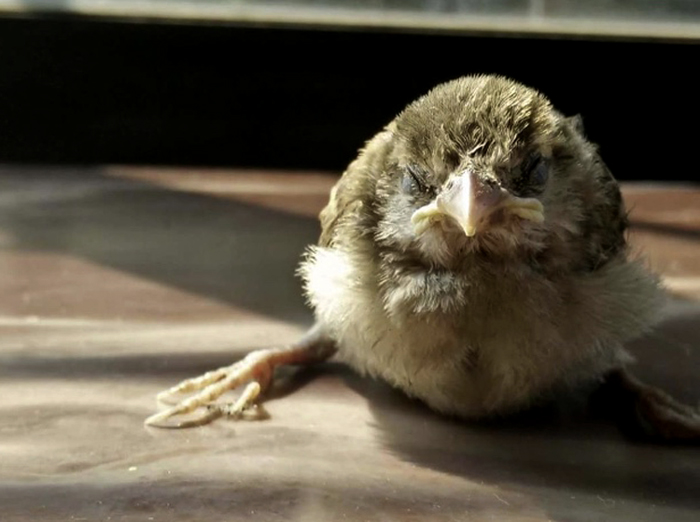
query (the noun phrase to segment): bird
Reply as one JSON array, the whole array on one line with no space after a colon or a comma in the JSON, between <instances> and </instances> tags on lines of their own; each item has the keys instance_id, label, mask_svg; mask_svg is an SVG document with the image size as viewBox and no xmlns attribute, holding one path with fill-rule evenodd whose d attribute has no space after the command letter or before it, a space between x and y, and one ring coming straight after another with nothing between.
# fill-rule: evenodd
<instances>
[{"instance_id":1,"label":"bird","mask_svg":"<svg viewBox=\"0 0 700 522\"><path fill-rule=\"evenodd\" d=\"M461 77L436 86L404 108L390 123L367 141L331 190L329 201L319 215L321 231L318 243L307 248L298 269L306 298L315 316L314 326L298 341L288 346L255 350L239 361L178 384L157 396L170 407L147 418L147 426L184 427L203 424L223 415L241 419L255 410L279 366L314 364L334 357L364 375L383 380L439 413L477 422L522 412L560 389L572 389L592 383L609 392L618 417L632 427L629 432L658 441L697 440L700 433L699 411L636 379L629 370L633 359L624 346L658 324L666 297L660 277L649 269L644 258L633 254L627 242L628 214L617 182L601 157L598 147L586 138L581 116L565 116L538 90L501 75L481 74ZM226 390L243 388L236 402L220 404L217 400ZM203 408L205 413L192 422L175 419Z\"/></svg>"}]
</instances>

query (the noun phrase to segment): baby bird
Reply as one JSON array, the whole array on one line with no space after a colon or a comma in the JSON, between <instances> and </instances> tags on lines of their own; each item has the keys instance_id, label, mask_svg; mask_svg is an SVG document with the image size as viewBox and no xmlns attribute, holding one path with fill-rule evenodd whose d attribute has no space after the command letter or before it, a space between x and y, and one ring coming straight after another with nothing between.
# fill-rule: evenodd
<instances>
[{"instance_id":1,"label":"baby bird","mask_svg":"<svg viewBox=\"0 0 700 522\"><path fill-rule=\"evenodd\" d=\"M625 368L631 359L623 344L649 330L658 320L664 297L658 278L629 255L625 237L627 216L617 182L583 134L579 117L563 117L541 93L502 76L482 75L461 78L438 86L414 102L369 141L332 190L329 202L320 215L322 230L318 244L309 249L299 269L317 323L305 337L290 347L255 351L237 363L184 382L158 396L162 401L182 392L199 392L146 420L147 425L170 426L171 418L207 406L206 412L196 420L176 423L175 428L202 423L222 415L243 416L270 384L276 366L319 362L334 355L360 372L382 379L437 411L471 420L501 416L529 407L556 389L606 381L619 408L627 410L647 436L665 440L698 438L700 418L696 411L627 375ZM245 387L237 403L220 405L214 402L225 391L241 386Z\"/></svg>"}]
</instances>

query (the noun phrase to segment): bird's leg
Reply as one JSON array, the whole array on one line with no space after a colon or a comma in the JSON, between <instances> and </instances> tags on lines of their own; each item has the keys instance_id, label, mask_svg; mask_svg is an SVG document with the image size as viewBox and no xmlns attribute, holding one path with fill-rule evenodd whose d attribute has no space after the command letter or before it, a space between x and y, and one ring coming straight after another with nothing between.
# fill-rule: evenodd
<instances>
[{"instance_id":1,"label":"bird's leg","mask_svg":"<svg viewBox=\"0 0 700 522\"><path fill-rule=\"evenodd\" d=\"M198 377L188 379L156 396L160 402L173 404L172 397L182 393L197 392L193 395L146 419L145 425L167 428L182 428L205 424L222 415L238 418L255 403L256 399L269 388L272 381L275 368L285 365L312 364L326 360L336 352L335 343L324 334L319 326L315 325L297 342L287 347L256 350L234 364L208 372ZM227 404L214 404L213 402L227 391L245 385L237 401ZM192 412L201 407L207 407L207 412L195 420L181 421L173 424L168 422L174 417Z\"/></svg>"},{"instance_id":2,"label":"bird's leg","mask_svg":"<svg viewBox=\"0 0 700 522\"><path fill-rule=\"evenodd\" d=\"M700 410L679 402L658 388L644 384L624 370L616 370L608 375L603 388L605 400L608 402L605 408L609 414L613 414L621 430L632 438L670 443L700 443Z\"/></svg>"}]
</instances>

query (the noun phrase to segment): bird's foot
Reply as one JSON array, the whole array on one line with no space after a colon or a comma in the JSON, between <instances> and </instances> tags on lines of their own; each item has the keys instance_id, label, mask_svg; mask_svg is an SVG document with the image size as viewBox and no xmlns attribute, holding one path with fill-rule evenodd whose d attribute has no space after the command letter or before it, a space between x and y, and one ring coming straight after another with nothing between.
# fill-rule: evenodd
<instances>
[{"instance_id":1,"label":"bird's foot","mask_svg":"<svg viewBox=\"0 0 700 522\"><path fill-rule=\"evenodd\" d=\"M657 442L668 443L695 444L700 443L700 409L680 403L662 390L645 384L623 371L618 371L609 376L607 385L612 385L617 390L616 401L618 412L616 416L618 424L624 433L632 438Z\"/></svg>"},{"instance_id":2,"label":"bird's foot","mask_svg":"<svg viewBox=\"0 0 700 522\"><path fill-rule=\"evenodd\" d=\"M216 369L197 377L188 379L157 395L157 401L171 406L145 419L145 425L163 428L184 428L204 425L222 416L239 419L244 418L259 418L265 414L257 403L258 397L268 389L272 381L275 368L285 365L308 364L325 360L335 352L335 345L322 335L316 326L297 343L285 348L273 348L256 350L234 364ZM244 386L243 391L235 402L221 404L214 402L226 392ZM194 412L203 407L205 412L195 418L173 422L174 418ZM178 401L175 397L179 395L192 392L196 393L186 398Z\"/></svg>"},{"instance_id":3,"label":"bird's foot","mask_svg":"<svg viewBox=\"0 0 700 522\"><path fill-rule=\"evenodd\" d=\"M649 386L641 385L637 401L637 413L640 423L644 427L646 432L663 440L677 442L700 442L700 410L681 403L677 401L667 394L660 390Z\"/></svg>"}]
</instances>

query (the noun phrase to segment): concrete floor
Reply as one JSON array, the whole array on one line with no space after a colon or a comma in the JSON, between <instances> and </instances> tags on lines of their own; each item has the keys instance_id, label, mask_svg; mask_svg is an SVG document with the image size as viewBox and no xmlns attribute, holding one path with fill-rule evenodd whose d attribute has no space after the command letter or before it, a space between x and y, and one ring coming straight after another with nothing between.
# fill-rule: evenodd
<instances>
[{"instance_id":1,"label":"concrete floor","mask_svg":"<svg viewBox=\"0 0 700 522\"><path fill-rule=\"evenodd\" d=\"M700 518L700 451L692 448L663 448L632 444L621 438L615 428L584 419L526 418L499 426L474 426L441 418L382 384L361 378L335 362L285 376L265 406L272 418L257 422L218 421L206 427L179 431L148 429L141 423L155 408L154 394L184 378L233 361L255 348L291 342L311 323L293 273L303 248L317 238L316 214L325 202L334 178L325 175L123 168L50 169L3 166L0 175L0 521L100 520L167 521L299 520L632 521L694 521ZM700 189L627 186L624 194L633 208L633 243L648 254L674 294L665 323L654 334L630 347L639 359L637 374L695 404L700 397Z\"/></svg>"}]
</instances>

